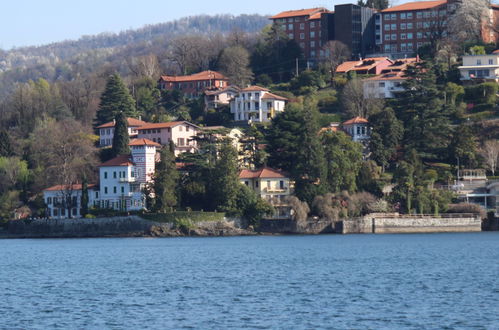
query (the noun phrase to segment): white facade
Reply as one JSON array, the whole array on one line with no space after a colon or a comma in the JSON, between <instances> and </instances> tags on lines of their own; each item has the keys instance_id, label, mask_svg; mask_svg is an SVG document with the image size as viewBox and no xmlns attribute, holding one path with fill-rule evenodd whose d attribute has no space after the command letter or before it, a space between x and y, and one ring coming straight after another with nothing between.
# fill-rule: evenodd
<instances>
[{"instance_id":1,"label":"white facade","mask_svg":"<svg viewBox=\"0 0 499 330\"><path fill-rule=\"evenodd\" d=\"M270 122L277 113L284 111L287 100L286 98L270 93L268 89L254 86L242 90L230 103L231 112L234 116L234 121L265 122Z\"/></svg>"},{"instance_id":2,"label":"white facade","mask_svg":"<svg viewBox=\"0 0 499 330\"><path fill-rule=\"evenodd\" d=\"M499 82L499 54L492 54L488 55L467 55L463 56L463 66L460 66L459 68L461 75L461 80L466 81L470 81L476 79L489 80Z\"/></svg>"},{"instance_id":3,"label":"white facade","mask_svg":"<svg viewBox=\"0 0 499 330\"><path fill-rule=\"evenodd\" d=\"M52 187L44 191L44 200L47 207L46 215L47 217L60 219L63 218L76 218L81 217L81 208L82 204L81 202L82 192L81 185L73 185L72 188L61 186ZM99 198L99 191L92 186L89 186L88 191L89 205L94 205L94 201Z\"/></svg>"},{"instance_id":4,"label":"white facade","mask_svg":"<svg viewBox=\"0 0 499 330\"><path fill-rule=\"evenodd\" d=\"M363 94L365 99L378 99L395 98L397 92L405 91L402 85L405 79L397 76L394 72L393 74L385 74L381 76L367 79L363 80Z\"/></svg>"},{"instance_id":5,"label":"white facade","mask_svg":"<svg viewBox=\"0 0 499 330\"><path fill-rule=\"evenodd\" d=\"M212 91L209 90L205 91L205 98L204 96L205 104L205 111L208 111L210 109L216 109L221 106L229 105L231 100L239 93L240 89L231 85L229 88Z\"/></svg>"},{"instance_id":6,"label":"white facade","mask_svg":"<svg viewBox=\"0 0 499 330\"><path fill-rule=\"evenodd\" d=\"M356 117L344 123L343 124L343 130L351 136L353 141L358 142L364 142L370 140L370 130L368 121L364 118Z\"/></svg>"},{"instance_id":7,"label":"white facade","mask_svg":"<svg viewBox=\"0 0 499 330\"><path fill-rule=\"evenodd\" d=\"M197 149L197 144L194 138L196 137L199 131L199 127L191 123L184 121L178 122L156 123L143 126L138 129L138 139L145 138L162 145L169 145L170 141L173 141L175 145L175 156L185 152L189 152L194 153Z\"/></svg>"},{"instance_id":8,"label":"white facade","mask_svg":"<svg viewBox=\"0 0 499 330\"><path fill-rule=\"evenodd\" d=\"M99 134L99 146L104 147L111 146L113 141L115 125L115 121L107 123L97 127ZM138 119L131 118L127 118L128 126L128 133L131 138L136 137L138 133L137 128L147 124L147 123Z\"/></svg>"}]
</instances>

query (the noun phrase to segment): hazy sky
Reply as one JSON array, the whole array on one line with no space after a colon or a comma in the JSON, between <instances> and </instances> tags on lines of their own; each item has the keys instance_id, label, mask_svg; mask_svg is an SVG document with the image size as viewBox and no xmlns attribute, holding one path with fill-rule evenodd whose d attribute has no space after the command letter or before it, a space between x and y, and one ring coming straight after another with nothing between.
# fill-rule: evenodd
<instances>
[{"instance_id":1,"label":"hazy sky","mask_svg":"<svg viewBox=\"0 0 499 330\"><path fill-rule=\"evenodd\" d=\"M103 32L117 32L131 28L137 28L147 24L164 22L191 15L227 13L236 14L247 13L274 14L284 10L318 7L326 7L333 10L334 4L356 2L356 0L351 1L339 0L254 0L250 1L230 0L115 0L0 0L0 48L5 49L28 45L39 45L69 39L76 39L83 35L97 34Z\"/></svg>"}]
</instances>

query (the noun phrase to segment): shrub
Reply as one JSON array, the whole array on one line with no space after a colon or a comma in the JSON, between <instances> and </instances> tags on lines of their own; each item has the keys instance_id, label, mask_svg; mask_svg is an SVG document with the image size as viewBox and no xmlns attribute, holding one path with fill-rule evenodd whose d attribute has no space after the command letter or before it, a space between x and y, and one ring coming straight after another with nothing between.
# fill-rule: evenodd
<instances>
[{"instance_id":1,"label":"shrub","mask_svg":"<svg viewBox=\"0 0 499 330\"><path fill-rule=\"evenodd\" d=\"M91 214L86 214L84 218L87 219L94 219L97 217L95 215Z\"/></svg>"},{"instance_id":2,"label":"shrub","mask_svg":"<svg viewBox=\"0 0 499 330\"><path fill-rule=\"evenodd\" d=\"M486 212L483 208L476 204L468 203L458 203L460 204L455 204L449 205L449 207L447 211L447 213L467 213L479 215L482 218L480 219L484 219L488 216Z\"/></svg>"},{"instance_id":3,"label":"shrub","mask_svg":"<svg viewBox=\"0 0 499 330\"><path fill-rule=\"evenodd\" d=\"M289 196L287 199L287 203L290 205L292 212L292 218L293 220L298 222L302 222L306 221L309 213L310 213L310 209L307 203L305 202L300 201L297 197L293 196Z\"/></svg>"}]
</instances>

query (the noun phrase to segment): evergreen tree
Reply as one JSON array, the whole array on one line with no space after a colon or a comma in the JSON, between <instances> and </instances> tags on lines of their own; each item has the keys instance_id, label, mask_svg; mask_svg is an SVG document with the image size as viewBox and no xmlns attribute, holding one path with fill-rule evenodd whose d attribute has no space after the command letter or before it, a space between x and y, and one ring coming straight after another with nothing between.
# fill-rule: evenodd
<instances>
[{"instance_id":1,"label":"evergreen tree","mask_svg":"<svg viewBox=\"0 0 499 330\"><path fill-rule=\"evenodd\" d=\"M96 124L99 125L111 121L119 112L123 112L128 117L136 117L137 114L135 106L135 102L121 78L118 74L113 74L108 78L105 89L102 95L101 94L100 105L97 113Z\"/></svg>"},{"instance_id":2,"label":"evergreen tree","mask_svg":"<svg viewBox=\"0 0 499 330\"><path fill-rule=\"evenodd\" d=\"M130 153L128 127L127 119L124 113L121 112L116 114L115 121L114 134L113 138L112 149L112 156L115 157L119 155L125 155Z\"/></svg>"},{"instance_id":3,"label":"evergreen tree","mask_svg":"<svg viewBox=\"0 0 499 330\"><path fill-rule=\"evenodd\" d=\"M240 183L239 180L238 159L237 152L228 139L222 143L219 153L219 156L210 181L210 190L212 201L213 209L233 214L238 212L237 207L237 198Z\"/></svg>"},{"instance_id":4,"label":"evergreen tree","mask_svg":"<svg viewBox=\"0 0 499 330\"><path fill-rule=\"evenodd\" d=\"M450 123L449 114L445 107L443 91L445 87L437 85L436 81L436 77L433 64L428 62L424 62L407 68L406 74L408 78L404 84L404 91L400 93L400 96L398 100L399 108L397 112L404 123L405 130L404 141L406 146L411 149L415 149L422 157L429 159L438 159L445 151L450 141Z\"/></svg>"},{"instance_id":5,"label":"evergreen tree","mask_svg":"<svg viewBox=\"0 0 499 330\"><path fill-rule=\"evenodd\" d=\"M84 176L82 182L82 188L81 207L81 214L84 218L89 212L88 206L89 202L88 184L86 176Z\"/></svg>"},{"instance_id":6,"label":"evergreen tree","mask_svg":"<svg viewBox=\"0 0 499 330\"><path fill-rule=\"evenodd\" d=\"M11 144L11 140L9 135L5 130L1 130L0 133L0 157L9 157L13 155L13 149Z\"/></svg>"},{"instance_id":7,"label":"evergreen tree","mask_svg":"<svg viewBox=\"0 0 499 330\"><path fill-rule=\"evenodd\" d=\"M358 3L359 6L362 6L372 8L379 10L383 10L388 8L389 6L389 1L387 0L359 0Z\"/></svg>"},{"instance_id":8,"label":"evergreen tree","mask_svg":"<svg viewBox=\"0 0 499 330\"><path fill-rule=\"evenodd\" d=\"M176 166L174 152L171 146L169 147L163 147L160 153L160 161L157 166L156 169L154 181L155 205L156 211L163 212L171 211L177 204L176 188L179 180L179 174Z\"/></svg>"},{"instance_id":9,"label":"evergreen tree","mask_svg":"<svg viewBox=\"0 0 499 330\"><path fill-rule=\"evenodd\" d=\"M328 187L331 192L340 192L345 190L349 192L355 192L357 189L356 181L362 162L362 144L352 141L350 137L343 132L327 132L322 134L322 142L324 146L327 169L327 181Z\"/></svg>"},{"instance_id":10,"label":"evergreen tree","mask_svg":"<svg viewBox=\"0 0 499 330\"><path fill-rule=\"evenodd\" d=\"M385 108L385 109L370 116L369 121L371 129L370 149L372 153L372 159L382 166L383 171L389 164L389 162L393 157L396 152L396 148L400 143L403 136L403 123L397 119L394 111L390 108Z\"/></svg>"},{"instance_id":11,"label":"evergreen tree","mask_svg":"<svg viewBox=\"0 0 499 330\"><path fill-rule=\"evenodd\" d=\"M469 125L462 124L455 129L452 137L452 141L449 146L449 161L455 163L457 159L456 157L460 159L460 163L468 166L468 168L474 168L477 164L477 156L478 146L477 139L474 135Z\"/></svg>"}]
</instances>

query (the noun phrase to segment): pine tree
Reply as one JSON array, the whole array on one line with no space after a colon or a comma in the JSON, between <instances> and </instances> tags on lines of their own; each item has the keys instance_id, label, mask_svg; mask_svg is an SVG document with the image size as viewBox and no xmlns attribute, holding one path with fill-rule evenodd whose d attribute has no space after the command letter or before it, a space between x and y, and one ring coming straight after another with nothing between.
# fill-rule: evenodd
<instances>
[{"instance_id":1,"label":"pine tree","mask_svg":"<svg viewBox=\"0 0 499 330\"><path fill-rule=\"evenodd\" d=\"M176 190L179 179L179 174L176 166L174 153L171 147L164 146L160 153L160 161L157 166L156 169L154 181L155 205L156 211L163 212L171 211L177 204Z\"/></svg>"},{"instance_id":2,"label":"pine tree","mask_svg":"<svg viewBox=\"0 0 499 330\"><path fill-rule=\"evenodd\" d=\"M370 149L372 153L372 159L382 166L383 172L388 165L390 161L396 152L396 148L400 143L403 136L403 123L397 119L394 111L390 108L385 108L385 109L370 116L369 120L371 129Z\"/></svg>"},{"instance_id":3,"label":"pine tree","mask_svg":"<svg viewBox=\"0 0 499 330\"><path fill-rule=\"evenodd\" d=\"M101 96L100 105L97 113L96 124L99 125L111 121L119 112L123 112L128 117L136 117L137 114L134 100L118 74L113 74L108 79L106 85L105 90Z\"/></svg>"},{"instance_id":4,"label":"pine tree","mask_svg":"<svg viewBox=\"0 0 499 330\"><path fill-rule=\"evenodd\" d=\"M9 134L4 130L0 131L0 157L9 157L13 155L13 150Z\"/></svg>"},{"instance_id":5,"label":"pine tree","mask_svg":"<svg viewBox=\"0 0 499 330\"><path fill-rule=\"evenodd\" d=\"M115 157L119 155L125 155L130 153L128 127L127 119L124 113L121 112L116 115L115 120L114 134L113 138L112 149L112 157Z\"/></svg>"}]
</instances>

